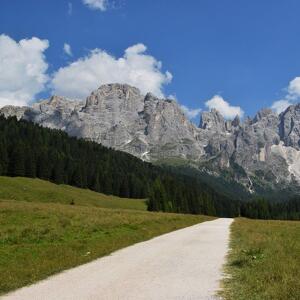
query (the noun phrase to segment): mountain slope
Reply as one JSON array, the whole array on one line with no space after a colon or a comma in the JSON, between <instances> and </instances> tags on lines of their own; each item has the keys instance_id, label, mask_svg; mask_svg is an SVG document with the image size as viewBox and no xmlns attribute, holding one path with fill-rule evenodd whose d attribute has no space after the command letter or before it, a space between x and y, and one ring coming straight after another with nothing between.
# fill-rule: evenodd
<instances>
[{"instance_id":1,"label":"mountain slope","mask_svg":"<svg viewBox=\"0 0 300 300\"><path fill-rule=\"evenodd\" d=\"M225 120L218 111L203 112L198 128L186 118L176 101L165 99L159 99L151 94L142 95L138 89L127 85L115 84L110 84L102 86L87 97L85 103L71 100L61 97L55 96L29 107L14 107L10 106L2 108L0 113L7 117L13 115L26 120L32 121L45 127L63 130L70 135L94 141L103 145L130 153L144 160L153 162L157 161L182 160L199 169L215 176L221 175L225 171L230 178L242 184L251 192L281 187L299 186L300 180L300 104L291 106L286 111L279 115L269 109L260 110L253 119L248 118L242 122L237 118L231 121Z\"/></svg>"},{"instance_id":2,"label":"mountain slope","mask_svg":"<svg viewBox=\"0 0 300 300\"><path fill-rule=\"evenodd\" d=\"M94 191L127 198L147 198L148 209L156 211L162 211L204 214L223 216L235 216L238 212L238 203L219 192L215 192L214 188L193 177L176 173L143 161L127 153L110 149L93 142L68 136L65 132L42 127L27 121L18 121L14 118L5 118L0 115L0 176L19 176L35 177L61 184L67 184L82 188L87 188Z\"/></svg>"}]
</instances>

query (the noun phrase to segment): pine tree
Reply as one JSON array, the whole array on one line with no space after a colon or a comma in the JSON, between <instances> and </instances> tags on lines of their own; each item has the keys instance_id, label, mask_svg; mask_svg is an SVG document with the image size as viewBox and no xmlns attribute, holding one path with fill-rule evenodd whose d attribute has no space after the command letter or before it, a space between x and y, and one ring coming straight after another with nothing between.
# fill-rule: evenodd
<instances>
[{"instance_id":1,"label":"pine tree","mask_svg":"<svg viewBox=\"0 0 300 300\"><path fill-rule=\"evenodd\" d=\"M64 164L62 160L58 158L54 165L54 167L52 173L52 180L56 183L60 184L64 183Z\"/></svg>"},{"instance_id":2,"label":"pine tree","mask_svg":"<svg viewBox=\"0 0 300 300\"><path fill-rule=\"evenodd\" d=\"M71 183L76 186L81 187L83 186L82 181L82 177L81 170L79 166L78 165L75 169L75 170L72 177Z\"/></svg>"},{"instance_id":3,"label":"pine tree","mask_svg":"<svg viewBox=\"0 0 300 300\"><path fill-rule=\"evenodd\" d=\"M7 175L8 169L9 160L7 150L7 144L3 141L1 141L0 144L0 175Z\"/></svg>"},{"instance_id":4,"label":"pine tree","mask_svg":"<svg viewBox=\"0 0 300 300\"><path fill-rule=\"evenodd\" d=\"M36 176L36 162L34 152L30 151L31 150L27 148L26 154L25 169L25 175L26 177L35 178Z\"/></svg>"},{"instance_id":5,"label":"pine tree","mask_svg":"<svg viewBox=\"0 0 300 300\"><path fill-rule=\"evenodd\" d=\"M25 152L24 145L20 143L16 145L16 146L13 150L10 155L9 171L9 175L12 176L25 176L25 155L24 150Z\"/></svg>"}]
</instances>

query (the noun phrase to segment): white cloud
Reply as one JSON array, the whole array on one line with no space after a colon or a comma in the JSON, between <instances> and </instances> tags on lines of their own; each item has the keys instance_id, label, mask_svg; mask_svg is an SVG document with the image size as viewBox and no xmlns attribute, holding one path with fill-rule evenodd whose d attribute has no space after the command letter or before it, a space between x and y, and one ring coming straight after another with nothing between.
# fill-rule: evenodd
<instances>
[{"instance_id":1,"label":"white cloud","mask_svg":"<svg viewBox=\"0 0 300 300\"><path fill-rule=\"evenodd\" d=\"M90 9L97 10L105 11L107 8L107 0L82 0L83 2L83 4L87 5Z\"/></svg>"},{"instance_id":2,"label":"white cloud","mask_svg":"<svg viewBox=\"0 0 300 300\"><path fill-rule=\"evenodd\" d=\"M292 98L298 99L300 96L300 77L296 77L289 83L288 90L288 95L291 99Z\"/></svg>"},{"instance_id":3,"label":"white cloud","mask_svg":"<svg viewBox=\"0 0 300 300\"><path fill-rule=\"evenodd\" d=\"M2 34L0 37L0 107L7 105L25 105L34 99L35 95L43 90L48 79L46 72L47 71L48 65L45 59L44 52L49 46L49 42L35 37L28 39L23 39L18 42L6 35Z\"/></svg>"},{"instance_id":4,"label":"white cloud","mask_svg":"<svg viewBox=\"0 0 300 300\"><path fill-rule=\"evenodd\" d=\"M93 50L85 57L73 62L67 66L61 68L53 75L52 86L54 93L64 96L78 98L84 98L101 85L111 83L126 83L140 89L143 94L150 92L159 97L163 97L163 86L172 80L172 75L168 72L163 73L161 70L162 64L151 55L145 54L146 46L142 44L137 44L125 50L124 56L117 58L100 49Z\"/></svg>"},{"instance_id":5,"label":"white cloud","mask_svg":"<svg viewBox=\"0 0 300 300\"><path fill-rule=\"evenodd\" d=\"M224 118L228 119L232 119L236 116L238 115L241 119L243 117L244 113L244 111L238 106L232 106L220 96L219 95L215 95L213 98L205 102L205 104L210 110L214 108L222 114Z\"/></svg>"},{"instance_id":6,"label":"white cloud","mask_svg":"<svg viewBox=\"0 0 300 300\"><path fill-rule=\"evenodd\" d=\"M290 82L287 89L287 93L283 99L275 101L272 105L271 108L275 110L278 114L284 111L291 105L300 100L300 77L297 77L290 81Z\"/></svg>"},{"instance_id":7,"label":"white cloud","mask_svg":"<svg viewBox=\"0 0 300 300\"><path fill-rule=\"evenodd\" d=\"M72 54L73 56L71 47L68 43L64 43L63 49L65 53L69 56L72 56Z\"/></svg>"},{"instance_id":8,"label":"white cloud","mask_svg":"<svg viewBox=\"0 0 300 300\"><path fill-rule=\"evenodd\" d=\"M284 111L291 105L292 105L292 102L288 101L290 100L283 99L285 100L280 100L276 101L272 104L271 108L277 112L278 114Z\"/></svg>"},{"instance_id":9,"label":"white cloud","mask_svg":"<svg viewBox=\"0 0 300 300\"><path fill-rule=\"evenodd\" d=\"M184 113L189 119L193 119L199 115L202 110L203 109L197 108L199 109L194 109L188 108L188 107L184 105L180 105L181 108Z\"/></svg>"}]
</instances>

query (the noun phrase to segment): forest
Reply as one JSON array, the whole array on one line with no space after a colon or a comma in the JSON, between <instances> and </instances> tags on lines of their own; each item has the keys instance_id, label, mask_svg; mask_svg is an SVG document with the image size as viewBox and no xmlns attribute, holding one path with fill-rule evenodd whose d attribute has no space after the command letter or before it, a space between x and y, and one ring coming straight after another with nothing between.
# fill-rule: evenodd
<instances>
[{"instance_id":1,"label":"forest","mask_svg":"<svg viewBox=\"0 0 300 300\"><path fill-rule=\"evenodd\" d=\"M283 202L275 203L262 199L247 201L241 201L238 197L234 199L215 190L212 185L208 185L199 178L185 174L181 174L169 168L160 167L143 161L129 154L111 149L90 141L68 136L65 132L46 128L26 121L18 121L15 117L6 119L0 115L0 176L18 176L44 179L59 184L66 184L89 189L98 192L129 198L147 198L148 210L211 215L221 217L231 217L242 216L254 218L261 218L300 219L300 197Z\"/></svg>"}]
</instances>

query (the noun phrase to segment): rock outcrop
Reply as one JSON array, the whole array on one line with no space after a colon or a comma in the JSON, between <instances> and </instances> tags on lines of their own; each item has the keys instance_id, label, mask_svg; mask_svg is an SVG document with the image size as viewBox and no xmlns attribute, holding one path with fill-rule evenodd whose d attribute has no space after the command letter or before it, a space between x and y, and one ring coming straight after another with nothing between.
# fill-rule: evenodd
<instances>
[{"instance_id":1,"label":"rock outcrop","mask_svg":"<svg viewBox=\"0 0 300 300\"><path fill-rule=\"evenodd\" d=\"M293 105L287 108L281 115L280 132L280 136L283 141L285 145L290 146L297 149L298 150L300 150L300 138L299 140L300 132L300 104L296 104L298 105Z\"/></svg>"},{"instance_id":2,"label":"rock outcrop","mask_svg":"<svg viewBox=\"0 0 300 300\"><path fill-rule=\"evenodd\" d=\"M138 89L125 84L107 84L96 90L83 102L71 100L63 97L53 96L48 100L44 100L29 107L20 107L6 106L1 109L0 113L7 117L12 116L34 122L46 127L64 130L70 135L92 140L106 146L125 151L147 161L180 160L191 162L194 166L220 174L224 171L230 171L234 179L241 182L252 190L252 180L258 180L275 186L281 184L300 183L300 104L291 106L285 111L279 115L269 109L264 109L258 112L253 119L247 118L242 123L238 117L233 120L225 120L217 110L202 113L199 127L192 123L183 113L176 101L168 99L160 99L151 94L142 95Z\"/></svg>"}]
</instances>

